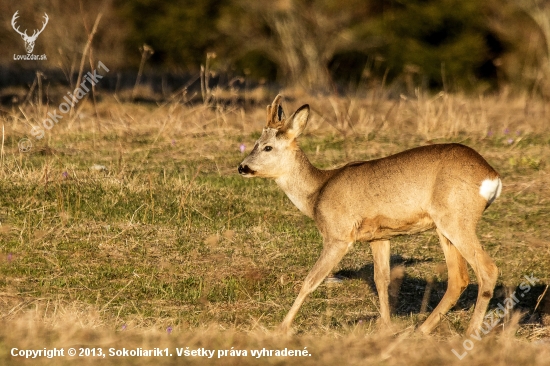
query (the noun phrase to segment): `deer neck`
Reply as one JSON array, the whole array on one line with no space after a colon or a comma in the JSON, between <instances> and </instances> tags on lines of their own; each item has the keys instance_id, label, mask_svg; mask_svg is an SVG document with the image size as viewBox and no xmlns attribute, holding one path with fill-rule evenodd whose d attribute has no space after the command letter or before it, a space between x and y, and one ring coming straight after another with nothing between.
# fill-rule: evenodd
<instances>
[{"instance_id":1,"label":"deer neck","mask_svg":"<svg viewBox=\"0 0 550 366\"><path fill-rule=\"evenodd\" d=\"M299 210L307 216L313 219L314 204L320 190L324 185L330 176L330 171L326 171L318 169L312 165L302 150L298 148L295 153L295 157L288 167L288 172L275 180L278 186L284 191L287 196Z\"/></svg>"}]
</instances>

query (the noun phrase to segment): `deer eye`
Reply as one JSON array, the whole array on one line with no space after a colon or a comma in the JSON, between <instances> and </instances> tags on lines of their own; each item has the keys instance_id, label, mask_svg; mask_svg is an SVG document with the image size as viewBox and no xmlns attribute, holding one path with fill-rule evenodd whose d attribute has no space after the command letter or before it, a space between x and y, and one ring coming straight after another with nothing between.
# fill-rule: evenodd
<instances>
[{"instance_id":1,"label":"deer eye","mask_svg":"<svg viewBox=\"0 0 550 366\"><path fill-rule=\"evenodd\" d=\"M268 152L272 150L272 147L270 146L265 146L263 150L267 152Z\"/></svg>"}]
</instances>

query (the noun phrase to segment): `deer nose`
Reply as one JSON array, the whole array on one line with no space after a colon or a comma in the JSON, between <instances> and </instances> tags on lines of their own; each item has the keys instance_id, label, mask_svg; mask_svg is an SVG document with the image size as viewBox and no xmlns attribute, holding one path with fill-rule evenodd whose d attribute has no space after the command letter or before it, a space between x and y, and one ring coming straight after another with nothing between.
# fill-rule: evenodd
<instances>
[{"instance_id":1,"label":"deer nose","mask_svg":"<svg viewBox=\"0 0 550 366\"><path fill-rule=\"evenodd\" d=\"M251 174L253 171L246 165L243 166L241 163L238 168L238 170L239 174L243 175L247 174Z\"/></svg>"}]
</instances>

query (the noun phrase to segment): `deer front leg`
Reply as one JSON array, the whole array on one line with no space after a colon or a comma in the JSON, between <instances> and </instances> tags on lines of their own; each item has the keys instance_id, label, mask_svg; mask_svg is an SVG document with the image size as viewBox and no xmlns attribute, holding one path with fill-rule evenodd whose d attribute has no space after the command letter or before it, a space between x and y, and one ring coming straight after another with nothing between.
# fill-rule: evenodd
<instances>
[{"instance_id":1,"label":"deer front leg","mask_svg":"<svg viewBox=\"0 0 550 366\"><path fill-rule=\"evenodd\" d=\"M297 297L288 313L279 328L279 331L283 333L288 333L292 323L298 311L308 295L316 289L347 252L352 243L336 240L325 240L324 247L319 258L307 276Z\"/></svg>"},{"instance_id":2,"label":"deer front leg","mask_svg":"<svg viewBox=\"0 0 550 366\"><path fill-rule=\"evenodd\" d=\"M380 312L381 320L380 325L390 326L390 310L388 293L388 289L390 282L390 240L383 240L381 241L377 241L371 242L371 247L373 255L374 269L374 278L380 302Z\"/></svg>"}]
</instances>

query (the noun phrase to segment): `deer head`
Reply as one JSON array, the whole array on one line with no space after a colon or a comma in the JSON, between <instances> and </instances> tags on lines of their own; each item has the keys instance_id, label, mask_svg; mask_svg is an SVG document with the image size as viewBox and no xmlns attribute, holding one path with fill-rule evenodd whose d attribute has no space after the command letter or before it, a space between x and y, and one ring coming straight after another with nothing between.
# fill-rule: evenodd
<instances>
[{"instance_id":1,"label":"deer head","mask_svg":"<svg viewBox=\"0 0 550 366\"><path fill-rule=\"evenodd\" d=\"M278 94L272 104L267 107L267 123L255 145L252 151L239 166L238 170L241 175L245 177L263 177L276 179L290 173L293 163L296 159L296 151L299 149L296 143L296 139L306 126L309 114L309 107L306 103L287 119L285 116L281 103L282 96Z\"/></svg>"},{"instance_id":2,"label":"deer head","mask_svg":"<svg viewBox=\"0 0 550 366\"><path fill-rule=\"evenodd\" d=\"M47 24L49 19L47 14L45 13L44 17L45 21L44 21L41 30L34 30L33 34L30 36L27 35L27 29L23 32L19 31L19 27L16 24L16 20L19 16L18 15L18 11L16 11L12 18L11 24L13 28L17 33L21 35L25 43L26 52L30 54L34 48L35 42L38 36L44 29Z\"/></svg>"}]
</instances>

